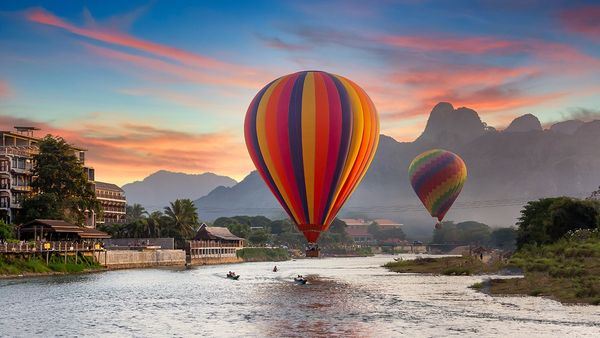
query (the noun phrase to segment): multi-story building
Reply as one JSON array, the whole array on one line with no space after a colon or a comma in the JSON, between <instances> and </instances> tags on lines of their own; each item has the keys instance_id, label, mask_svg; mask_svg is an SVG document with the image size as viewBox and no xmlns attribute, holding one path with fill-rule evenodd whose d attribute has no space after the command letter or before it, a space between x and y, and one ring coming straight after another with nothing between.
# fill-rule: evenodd
<instances>
[{"instance_id":1,"label":"multi-story building","mask_svg":"<svg viewBox=\"0 0 600 338\"><path fill-rule=\"evenodd\" d=\"M95 184L95 191L97 200L100 202L101 210L100 214L96 215L95 224L105 224L126 223L126 206L127 204L125 195L123 189L114 184L96 181Z\"/></svg>"},{"instance_id":2,"label":"multi-story building","mask_svg":"<svg viewBox=\"0 0 600 338\"><path fill-rule=\"evenodd\" d=\"M21 207L21 203L25 197L32 193L31 184L32 180L33 156L39 152L38 141L33 132L40 129L33 127L15 127L16 131L0 131L0 218L6 222L13 222L20 211ZM95 172L93 168L85 166L85 154L86 150L75 146L71 146L75 154L83 166L90 183L95 185ZM90 213L86 225L95 227L96 214ZM120 209L121 203L126 204L125 196L121 193L118 199ZM111 209L115 206L111 204L106 204L100 199L101 206Z\"/></svg>"}]
</instances>

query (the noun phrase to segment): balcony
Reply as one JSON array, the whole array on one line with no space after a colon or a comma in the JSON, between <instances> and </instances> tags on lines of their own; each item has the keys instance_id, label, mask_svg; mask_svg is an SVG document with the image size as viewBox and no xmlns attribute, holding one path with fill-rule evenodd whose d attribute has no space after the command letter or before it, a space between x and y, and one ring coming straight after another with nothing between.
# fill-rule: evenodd
<instances>
[{"instance_id":1,"label":"balcony","mask_svg":"<svg viewBox=\"0 0 600 338\"><path fill-rule=\"evenodd\" d=\"M1 210L5 210L9 209L9 203L7 202L0 202L0 208Z\"/></svg>"},{"instance_id":2,"label":"balcony","mask_svg":"<svg viewBox=\"0 0 600 338\"><path fill-rule=\"evenodd\" d=\"M10 184L4 183L0 183L0 190L10 190Z\"/></svg>"},{"instance_id":3,"label":"balcony","mask_svg":"<svg viewBox=\"0 0 600 338\"><path fill-rule=\"evenodd\" d=\"M11 202L10 204L10 208L15 208L19 209L21 208L21 204L22 203L18 202L14 201L16 202Z\"/></svg>"},{"instance_id":4,"label":"balcony","mask_svg":"<svg viewBox=\"0 0 600 338\"><path fill-rule=\"evenodd\" d=\"M11 189L17 191L25 192L29 192L32 191L32 187L31 186L17 185L13 185Z\"/></svg>"},{"instance_id":5,"label":"balcony","mask_svg":"<svg viewBox=\"0 0 600 338\"><path fill-rule=\"evenodd\" d=\"M16 167L13 166L11 169L12 172L20 174L31 174L31 172L33 168L32 166L25 166L24 168L20 168Z\"/></svg>"}]
</instances>

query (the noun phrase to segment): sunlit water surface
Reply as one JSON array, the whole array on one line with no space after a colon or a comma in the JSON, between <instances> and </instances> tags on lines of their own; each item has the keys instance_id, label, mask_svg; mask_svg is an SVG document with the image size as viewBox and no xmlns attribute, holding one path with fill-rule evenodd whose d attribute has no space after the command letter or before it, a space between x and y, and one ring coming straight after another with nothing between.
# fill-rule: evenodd
<instances>
[{"instance_id":1,"label":"sunlit water surface","mask_svg":"<svg viewBox=\"0 0 600 338\"><path fill-rule=\"evenodd\" d=\"M336 258L300 260L277 263L280 272L272 273L273 262L199 267L188 270L166 269L121 270L94 274L12 280L0 280L0 336L187 336L401 336L555 336L600 336L600 306L564 306L552 300L533 297L492 297L467 288L485 277L449 277L390 273L380 265L393 259L390 255L365 258ZM309 284L302 286L293 284L292 279L297 274L309 275ZM225 279L225 272L235 270L242 277L237 281Z\"/></svg>"}]
</instances>

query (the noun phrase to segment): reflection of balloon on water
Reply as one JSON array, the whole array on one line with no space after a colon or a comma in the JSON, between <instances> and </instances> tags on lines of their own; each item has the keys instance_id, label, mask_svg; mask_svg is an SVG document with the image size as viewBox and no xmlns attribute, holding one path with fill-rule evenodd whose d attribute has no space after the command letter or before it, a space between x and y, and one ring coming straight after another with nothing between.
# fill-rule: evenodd
<instances>
[{"instance_id":1,"label":"reflection of balloon on water","mask_svg":"<svg viewBox=\"0 0 600 338\"><path fill-rule=\"evenodd\" d=\"M449 151L438 149L434 149L425 152L414 158L408 169L410 182L415 192L432 217L436 217L439 221L436 225L436 229L440 229L442 220L460 193L467 177L467 169L463 160L457 155Z\"/></svg>"},{"instance_id":2,"label":"reflection of balloon on water","mask_svg":"<svg viewBox=\"0 0 600 338\"><path fill-rule=\"evenodd\" d=\"M248 108L245 120L245 140L250 155L261 176L287 213L310 243L315 243L321 232L326 231L339 210L363 177L373 158L378 144L379 124L377 113L373 103L362 88L344 77L319 71L303 71L278 78L263 88L255 97Z\"/></svg>"}]
</instances>

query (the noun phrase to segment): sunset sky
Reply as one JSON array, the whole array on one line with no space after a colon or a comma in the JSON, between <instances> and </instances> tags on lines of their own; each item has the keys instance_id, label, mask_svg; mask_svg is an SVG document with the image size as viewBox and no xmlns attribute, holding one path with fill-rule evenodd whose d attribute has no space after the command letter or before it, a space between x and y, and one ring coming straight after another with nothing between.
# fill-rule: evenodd
<instances>
[{"instance_id":1,"label":"sunset sky","mask_svg":"<svg viewBox=\"0 0 600 338\"><path fill-rule=\"evenodd\" d=\"M96 1L0 2L0 128L6 131L16 125L32 125L41 128L40 136L46 133L61 135L70 142L88 148L88 163L95 167L97 179L121 184L138 180L159 169L191 173L214 172L241 180L253 167L243 142L243 117L252 97L271 79L300 70L318 69L346 76L362 86L372 98L380 114L382 133L401 141L412 141L422 130L431 109L438 101L449 101L456 107L465 106L475 109L486 123L501 128L518 115L533 113L545 124L571 118L589 119L600 118L600 4L572 1L471 1L462 5L457 1L338 1L327 2L293 1L188 1Z\"/></svg>"}]
</instances>

